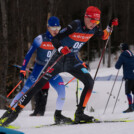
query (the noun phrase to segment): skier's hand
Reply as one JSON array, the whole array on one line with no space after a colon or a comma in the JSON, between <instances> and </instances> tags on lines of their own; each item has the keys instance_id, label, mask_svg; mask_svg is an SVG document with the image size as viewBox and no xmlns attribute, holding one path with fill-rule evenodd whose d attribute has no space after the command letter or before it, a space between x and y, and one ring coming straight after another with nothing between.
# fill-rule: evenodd
<instances>
[{"instance_id":1,"label":"skier's hand","mask_svg":"<svg viewBox=\"0 0 134 134\"><path fill-rule=\"evenodd\" d=\"M58 52L63 54L64 55L65 55L71 52L70 49L66 46L62 47L64 46L62 46L58 48Z\"/></svg>"},{"instance_id":2,"label":"skier's hand","mask_svg":"<svg viewBox=\"0 0 134 134\"><path fill-rule=\"evenodd\" d=\"M88 64L87 65L84 61L82 64L85 68L88 68L89 67Z\"/></svg>"},{"instance_id":3,"label":"skier's hand","mask_svg":"<svg viewBox=\"0 0 134 134\"><path fill-rule=\"evenodd\" d=\"M90 70L90 69L89 65L84 62L83 61L82 65L89 70Z\"/></svg>"},{"instance_id":4,"label":"skier's hand","mask_svg":"<svg viewBox=\"0 0 134 134\"><path fill-rule=\"evenodd\" d=\"M113 18L115 19L111 19L109 24L110 28L112 26L118 26L118 18Z\"/></svg>"},{"instance_id":5,"label":"skier's hand","mask_svg":"<svg viewBox=\"0 0 134 134\"><path fill-rule=\"evenodd\" d=\"M20 79L23 80L24 80L24 79L26 75L26 71L24 70L20 70Z\"/></svg>"}]
</instances>

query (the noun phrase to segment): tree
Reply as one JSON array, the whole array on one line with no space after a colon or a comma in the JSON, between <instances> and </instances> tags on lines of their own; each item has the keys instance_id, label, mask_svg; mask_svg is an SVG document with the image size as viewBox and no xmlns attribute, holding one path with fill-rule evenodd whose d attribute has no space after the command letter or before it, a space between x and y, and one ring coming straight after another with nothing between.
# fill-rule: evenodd
<instances>
[{"instance_id":1,"label":"tree","mask_svg":"<svg viewBox=\"0 0 134 134\"><path fill-rule=\"evenodd\" d=\"M1 56L0 63L0 73L1 71L0 80L1 85L0 88L0 95L5 96L6 96L6 79L7 75L8 59L8 24L7 9L7 0L0 0L1 12L1 23L0 27L2 28L0 28L2 31L0 42L0 58ZM6 103L6 100L2 98L0 98L0 108L4 108L4 104Z\"/></svg>"}]
</instances>

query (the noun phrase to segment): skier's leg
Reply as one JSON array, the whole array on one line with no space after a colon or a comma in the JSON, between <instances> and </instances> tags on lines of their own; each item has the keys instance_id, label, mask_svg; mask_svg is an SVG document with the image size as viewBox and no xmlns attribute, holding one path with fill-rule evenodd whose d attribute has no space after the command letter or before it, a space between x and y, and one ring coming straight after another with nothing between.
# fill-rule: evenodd
<instances>
[{"instance_id":1,"label":"skier's leg","mask_svg":"<svg viewBox=\"0 0 134 134\"><path fill-rule=\"evenodd\" d=\"M132 86L131 93L132 91L132 106L134 111L134 80L132 80L133 85Z\"/></svg>"},{"instance_id":2,"label":"skier's leg","mask_svg":"<svg viewBox=\"0 0 134 134\"><path fill-rule=\"evenodd\" d=\"M70 118L66 117L61 114L65 100L65 87L62 77L59 75L54 76L50 81L49 79L49 81L52 86L56 91L58 95L56 103L56 110L54 115L55 123L59 124L60 123L65 123L72 122L72 120Z\"/></svg>"},{"instance_id":3,"label":"skier's leg","mask_svg":"<svg viewBox=\"0 0 134 134\"><path fill-rule=\"evenodd\" d=\"M48 90L50 89L41 89L40 92L40 96L38 108L38 112L37 116L43 116L45 112L46 108L47 100L48 94Z\"/></svg>"},{"instance_id":4,"label":"skier's leg","mask_svg":"<svg viewBox=\"0 0 134 134\"><path fill-rule=\"evenodd\" d=\"M128 103L128 109L124 111L123 112L123 113L132 112L133 111L132 100L132 95L131 94L133 82L132 84L131 80L126 80L125 83L125 93L127 97Z\"/></svg>"},{"instance_id":5,"label":"skier's leg","mask_svg":"<svg viewBox=\"0 0 134 134\"><path fill-rule=\"evenodd\" d=\"M88 101L91 95L93 87L94 82L92 78L87 69L79 66L79 68L75 68L73 71L69 72L78 79L84 84L84 88L81 95L80 100L79 106L82 107L86 107Z\"/></svg>"},{"instance_id":6,"label":"skier's leg","mask_svg":"<svg viewBox=\"0 0 134 134\"><path fill-rule=\"evenodd\" d=\"M62 110L63 108L63 107L65 100L65 87L62 77L59 75L54 76L52 79L49 80L49 81L51 85L56 91L58 95L56 103L56 110Z\"/></svg>"},{"instance_id":7,"label":"skier's leg","mask_svg":"<svg viewBox=\"0 0 134 134\"><path fill-rule=\"evenodd\" d=\"M29 115L32 116L36 116L38 114L39 110L40 102L40 98L42 97L41 92L40 90L34 97L35 104L35 108L33 113Z\"/></svg>"},{"instance_id":8,"label":"skier's leg","mask_svg":"<svg viewBox=\"0 0 134 134\"><path fill-rule=\"evenodd\" d=\"M84 114L84 110L91 95L93 87L94 82L91 76L86 68L81 65L74 67L74 69L68 72L70 73L78 79L84 84L84 88L81 95L79 104L78 105L75 115L75 122L77 123L85 121L85 122L89 122L93 120L93 118L94 117L90 116Z\"/></svg>"}]
</instances>

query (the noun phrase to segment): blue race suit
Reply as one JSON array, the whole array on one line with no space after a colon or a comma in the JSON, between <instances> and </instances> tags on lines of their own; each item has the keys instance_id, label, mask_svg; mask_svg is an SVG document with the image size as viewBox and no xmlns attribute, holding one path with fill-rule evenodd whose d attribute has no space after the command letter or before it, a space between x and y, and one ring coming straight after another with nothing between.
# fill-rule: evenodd
<instances>
[{"instance_id":1,"label":"blue race suit","mask_svg":"<svg viewBox=\"0 0 134 134\"><path fill-rule=\"evenodd\" d=\"M21 70L25 70L28 63L34 51L37 50L37 55L34 67L32 72L28 78L24 86L21 91L21 92L18 93L16 97L15 97L10 105L12 107L17 100L34 84L40 75L41 71L42 70L44 66L48 61L51 56L52 51L54 48L51 42L52 37L50 33L48 31L44 34L40 35L35 38L30 49L26 55ZM52 87L56 90L58 95L56 103L56 109L58 110L62 110L65 99L65 88L63 80L60 75L57 75L55 76L49 80L50 83ZM15 104L14 109L16 106Z\"/></svg>"}]
</instances>

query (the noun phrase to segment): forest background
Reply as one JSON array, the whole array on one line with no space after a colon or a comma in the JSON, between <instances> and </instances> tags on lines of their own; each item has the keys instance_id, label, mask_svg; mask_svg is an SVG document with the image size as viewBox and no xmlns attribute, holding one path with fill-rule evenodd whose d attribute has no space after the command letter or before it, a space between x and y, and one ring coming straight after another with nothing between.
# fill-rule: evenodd
<instances>
[{"instance_id":1,"label":"forest background","mask_svg":"<svg viewBox=\"0 0 134 134\"><path fill-rule=\"evenodd\" d=\"M111 54L115 54L119 48L119 44L122 42L126 42L130 45L134 44L134 16L133 18L134 10L134 1L130 0L125 1L123 0L0 0L0 108L4 108L6 101L5 97L11 90L19 81L19 69L12 66L13 64L22 65L23 60L27 52L31 45L33 40L36 36L45 32L46 30L47 21L50 16L57 16L60 20L62 28L67 26L72 20L79 19L83 19L85 11L88 6L97 6L101 11L101 21L100 28L105 29L108 24L110 20L113 16L119 18L119 26L114 28L113 32L110 39L106 52L108 54L108 58L107 67L111 67ZM100 57L101 54L106 42L98 38L92 38L80 51L81 58L90 65L90 64L95 58ZM28 67L32 66L34 59L33 57ZM103 64L105 64L105 55L103 59ZM15 95L13 94L9 97L11 98Z\"/></svg>"}]
</instances>

